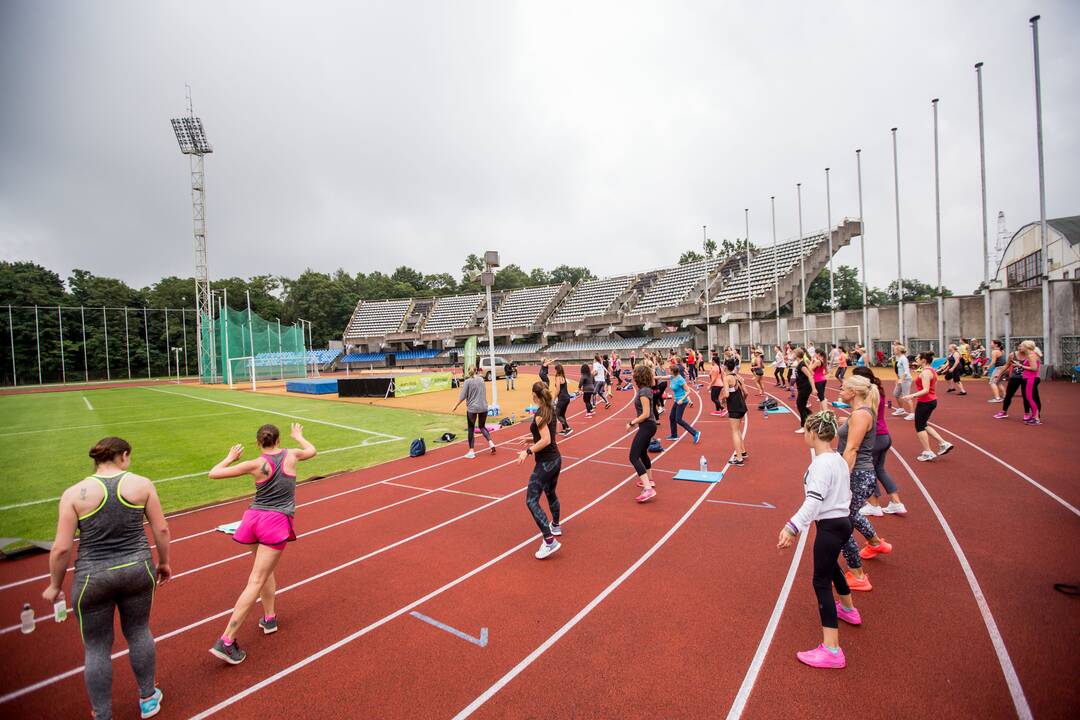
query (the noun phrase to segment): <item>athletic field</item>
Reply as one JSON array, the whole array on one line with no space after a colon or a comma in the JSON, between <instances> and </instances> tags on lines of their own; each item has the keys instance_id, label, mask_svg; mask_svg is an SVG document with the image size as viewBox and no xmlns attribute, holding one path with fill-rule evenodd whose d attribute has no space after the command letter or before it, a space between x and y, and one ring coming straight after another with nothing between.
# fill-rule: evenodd
<instances>
[{"instance_id":1,"label":"athletic field","mask_svg":"<svg viewBox=\"0 0 1080 720\"><path fill-rule=\"evenodd\" d=\"M301 479L367 466L406 454L410 440L423 434L429 441L449 429L460 433L459 422L452 416L419 411L320 401L299 396L276 396L183 385L161 385L0 396L0 437L9 449L6 463L10 474L0 486L0 537L52 540L55 530L57 500L64 489L93 471L87 451L97 440L110 435L121 436L133 445L132 471L155 480L166 513L251 493L250 477L211 481L205 474L236 442L245 444L245 459L256 456L255 430L265 422L279 425L284 446L296 445L288 438L290 422L303 423L306 437L320 450L317 457L301 465Z\"/></svg>"}]
</instances>

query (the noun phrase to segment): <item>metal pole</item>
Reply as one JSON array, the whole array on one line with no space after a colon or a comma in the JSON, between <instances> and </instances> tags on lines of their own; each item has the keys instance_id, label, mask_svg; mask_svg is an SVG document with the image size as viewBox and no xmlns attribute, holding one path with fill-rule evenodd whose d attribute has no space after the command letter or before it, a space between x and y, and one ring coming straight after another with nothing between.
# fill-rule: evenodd
<instances>
[{"instance_id":1,"label":"metal pole","mask_svg":"<svg viewBox=\"0 0 1080 720\"><path fill-rule=\"evenodd\" d=\"M61 361L62 377L61 379L63 384L66 384L66 366L64 348L64 344L62 322L62 317L61 306L57 305L59 325L59 333Z\"/></svg>"},{"instance_id":2,"label":"metal pole","mask_svg":"<svg viewBox=\"0 0 1080 720\"><path fill-rule=\"evenodd\" d=\"M829 268L829 295L831 334L832 344L834 347L837 343L835 315L835 295L833 261L833 250L831 216L831 201L829 167L825 168L827 211L827 225L826 230L828 238Z\"/></svg>"},{"instance_id":3,"label":"metal pole","mask_svg":"<svg viewBox=\"0 0 1080 720\"><path fill-rule=\"evenodd\" d=\"M108 340L108 332L106 308L103 305L102 309L103 315L103 322L105 341L105 353L106 365L107 379L111 381L111 373Z\"/></svg>"},{"instance_id":4,"label":"metal pole","mask_svg":"<svg viewBox=\"0 0 1080 720\"><path fill-rule=\"evenodd\" d=\"M708 263L709 259L707 249L707 226L703 224L703 252L705 256L704 265L704 291L706 318L706 337L707 357L711 359L711 317L709 293L709 268Z\"/></svg>"},{"instance_id":5,"label":"metal pole","mask_svg":"<svg viewBox=\"0 0 1080 720\"><path fill-rule=\"evenodd\" d=\"M863 206L861 172L861 149L856 149L857 169L858 197L860 225L860 244L862 287L862 316L863 324L861 340L870 345L868 326L867 293L867 285L865 255L865 221L863 215Z\"/></svg>"},{"instance_id":6,"label":"metal pole","mask_svg":"<svg viewBox=\"0 0 1080 720\"><path fill-rule=\"evenodd\" d=\"M144 336L147 364L147 376L149 380L151 378L150 355L150 346L148 334L148 326L147 309L144 305Z\"/></svg>"},{"instance_id":7,"label":"metal pole","mask_svg":"<svg viewBox=\"0 0 1080 720\"><path fill-rule=\"evenodd\" d=\"M168 316L168 308L164 308L165 337L167 366L167 377L171 377L172 371L172 357L170 357L171 351L171 347L169 335Z\"/></svg>"},{"instance_id":8,"label":"metal pole","mask_svg":"<svg viewBox=\"0 0 1080 720\"><path fill-rule=\"evenodd\" d=\"M84 381L88 383L88 367L86 347L85 316L85 310L83 306L80 306L81 322L82 328L82 345L84 364Z\"/></svg>"},{"instance_id":9,"label":"metal pole","mask_svg":"<svg viewBox=\"0 0 1080 720\"><path fill-rule=\"evenodd\" d=\"M283 379L284 375L281 336L281 331L280 318L276 318L277 324L278 351L279 359L279 379Z\"/></svg>"},{"instance_id":10,"label":"metal pole","mask_svg":"<svg viewBox=\"0 0 1080 720\"><path fill-rule=\"evenodd\" d=\"M988 246L988 228L986 194L985 138L983 113L982 62L978 62L975 66L977 81L980 167L981 189L981 213L982 217L984 288L984 324L985 346L989 352L990 342L993 337L990 285L990 260Z\"/></svg>"},{"instance_id":11,"label":"metal pole","mask_svg":"<svg viewBox=\"0 0 1080 720\"><path fill-rule=\"evenodd\" d=\"M750 240L748 218L748 207L744 212L746 235L745 239L747 268L747 284L748 316L748 340L751 347L753 346L753 334L752 315L753 311L751 287L751 263Z\"/></svg>"},{"instance_id":12,"label":"metal pole","mask_svg":"<svg viewBox=\"0 0 1080 720\"><path fill-rule=\"evenodd\" d=\"M36 342L37 362L39 381L39 385L43 384L41 363L40 344L40 334L38 312L38 306L34 305L35 319L35 332Z\"/></svg>"},{"instance_id":13,"label":"metal pole","mask_svg":"<svg viewBox=\"0 0 1080 720\"><path fill-rule=\"evenodd\" d=\"M1048 234L1046 210L1043 137L1040 66L1038 35L1038 21L1041 17L1037 15L1030 18L1033 36L1037 137L1038 169L1040 208L1042 296L1043 350L1046 364L1053 366L1057 353L1051 341L1049 281Z\"/></svg>"},{"instance_id":14,"label":"metal pole","mask_svg":"<svg viewBox=\"0 0 1080 720\"><path fill-rule=\"evenodd\" d=\"M772 217L773 252L774 268L774 297L776 309L776 344L781 345L781 326L780 313L779 290L778 261L775 208L775 196L770 196Z\"/></svg>"},{"instance_id":15,"label":"metal pole","mask_svg":"<svg viewBox=\"0 0 1080 720\"><path fill-rule=\"evenodd\" d=\"M13 382L13 386L17 386L17 378L16 361L13 328L12 308L10 304L8 305L9 327L9 336L12 358L12 369L13 373L12 378Z\"/></svg>"},{"instance_id":16,"label":"metal pole","mask_svg":"<svg viewBox=\"0 0 1080 720\"><path fill-rule=\"evenodd\" d=\"M893 149L894 171L894 195L897 253L897 283L899 339L902 345L906 345L905 321L904 316L902 264L898 180L897 127L891 128Z\"/></svg>"},{"instance_id":17,"label":"metal pole","mask_svg":"<svg viewBox=\"0 0 1080 720\"><path fill-rule=\"evenodd\" d=\"M255 378L255 351L253 335L253 329L252 314L250 302L250 290L245 290L249 328L249 342L251 346L251 372L252 387L253 393L256 389Z\"/></svg>"},{"instance_id":18,"label":"metal pole","mask_svg":"<svg viewBox=\"0 0 1080 720\"><path fill-rule=\"evenodd\" d=\"M230 388L233 387L231 363L231 359L229 350L228 321L227 288L223 288L223 296L220 314L223 323L224 347L224 356L223 358L226 381Z\"/></svg>"},{"instance_id":19,"label":"metal pole","mask_svg":"<svg viewBox=\"0 0 1080 720\"><path fill-rule=\"evenodd\" d=\"M183 349L184 365L184 375L188 376L187 344L186 335L186 308L182 308L182 319L183 335L182 339L183 341L182 345Z\"/></svg>"},{"instance_id":20,"label":"metal pole","mask_svg":"<svg viewBox=\"0 0 1080 720\"><path fill-rule=\"evenodd\" d=\"M131 379L130 341L129 332L128 307L123 307L124 315L125 341L125 348L127 364L127 371L128 379Z\"/></svg>"},{"instance_id":21,"label":"metal pole","mask_svg":"<svg viewBox=\"0 0 1080 720\"><path fill-rule=\"evenodd\" d=\"M938 114L937 110L939 99L935 97L932 101L934 145L934 180L936 248L937 258L937 306L938 354L944 353L944 325L943 302L941 235L940 193L939 170Z\"/></svg>"},{"instance_id":22,"label":"metal pole","mask_svg":"<svg viewBox=\"0 0 1080 720\"><path fill-rule=\"evenodd\" d=\"M501 412L498 402L498 386L496 374L495 356L494 352L493 319L491 296L491 284L485 284L487 307L487 332L489 344L489 349L490 367L492 390L492 406ZM493 267L487 266L488 273L493 273Z\"/></svg>"},{"instance_id":23,"label":"metal pole","mask_svg":"<svg viewBox=\"0 0 1080 720\"><path fill-rule=\"evenodd\" d=\"M805 324L806 311L805 302L807 290L806 285L804 237L801 201L801 183L797 183L798 224L799 228L800 254L800 281L801 303L801 313L803 320L803 326L805 330ZM804 345L806 340L804 333Z\"/></svg>"}]
</instances>

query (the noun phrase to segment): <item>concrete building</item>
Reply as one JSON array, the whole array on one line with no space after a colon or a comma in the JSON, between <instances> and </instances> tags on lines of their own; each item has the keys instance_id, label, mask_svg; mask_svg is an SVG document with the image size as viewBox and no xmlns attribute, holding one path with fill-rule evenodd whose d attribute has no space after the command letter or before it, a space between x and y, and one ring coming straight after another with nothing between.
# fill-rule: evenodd
<instances>
[{"instance_id":1,"label":"concrete building","mask_svg":"<svg viewBox=\"0 0 1080 720\"><path fill-rule=\"evenodd\" d=\"M1025 225L1015 232L1004 250L992 285L996 288L1038 287L1040 283L1042 242L1040 222L1036 221ZM1048 241L1049 275L1050 280L1080 278L1080 215L1047 220L1049 235Z\"/></svg>"}]
</instances>

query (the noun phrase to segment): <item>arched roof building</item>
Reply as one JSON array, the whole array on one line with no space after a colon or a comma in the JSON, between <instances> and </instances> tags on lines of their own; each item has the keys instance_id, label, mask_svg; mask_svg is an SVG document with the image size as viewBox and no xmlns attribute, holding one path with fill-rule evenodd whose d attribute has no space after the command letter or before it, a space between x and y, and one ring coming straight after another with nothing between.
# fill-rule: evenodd
<instances>
[{"instance_id":1,"label":"arched roof building","mask_svg":"<svg viewBox=\"0 0 1080 720\"><path fill-rule=\"evenodd\" d=\"M1016 231L1003 252L994 280L994 287L1032 287L1039 286L1042 260L1041 224L1037 221L1026 224ZM1049 279L1080 279L1080 215L1047 220L1049 235L1048 241Z\"/></svg>"}]
</instances>

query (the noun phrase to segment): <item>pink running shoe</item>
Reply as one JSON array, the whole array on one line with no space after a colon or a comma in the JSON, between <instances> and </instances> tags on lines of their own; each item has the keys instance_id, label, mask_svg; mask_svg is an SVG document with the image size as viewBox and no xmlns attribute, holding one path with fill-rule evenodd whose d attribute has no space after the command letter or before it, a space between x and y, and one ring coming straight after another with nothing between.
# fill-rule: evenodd
<instances>
[{"instance_id":1,"label":"pink running shoe","mask_svg":"<svg viewBox=\"0 0 1080 720\"><path fill-rule=\"evenodd\" d=\"M819 645L815 649L797 653L797 657L799 661L812 667L828 669L841 669L846 667L846 661L841 647L834 653L827 649L823 645Z\"/></svg>"},{"instance_id":2,"label":"pink running shoe","mask_svg":"<svg viewBox=\"0 0 1080 720\"><path fill-rule=\"evenodd\" d=\"M1008 417L1008 414L1002 411L1000 411L991 416L995 419L1004 419Z\"/></svg>"},{"instance_id":3,"label":"pink running shoe","mask_svg":"<svg viewBox=\"0 0 1080 720\"><path fill-rule=\"evenodd\" d=\"M839 601L836 601L836 607L838 618L848 624L854 626L861 625L861 616L857 608L853 608L849 610L844 608Z\"/></svg>"},{"instance_id":4,"label":"pink running shoe","mask_svg":"<svg viewBox=\"0 0 1080 720\"><path fill-rule=\"evenodd\" d=\"M656 496L656 492L654 488L649 488L644 490L640 495L635 498L636 502L640 503L644 503L650 501Z\"/></svg>"},{"instance_id":5,"label":"pink running shoe","mask_svg":"<svg viewBox=\"0 0 1080 720\"><path fill-rule=\"evenodd\" d=\"M1029 413L1024 413L1023 417L1023 421L1026 422L1031 419L1031 414Z\"/></svg>"}]
</instances>

